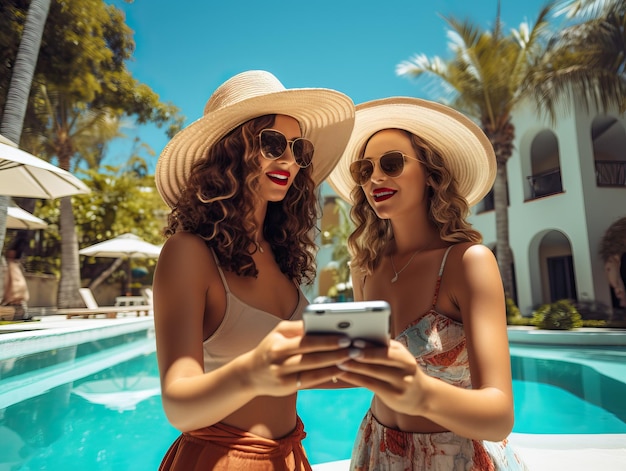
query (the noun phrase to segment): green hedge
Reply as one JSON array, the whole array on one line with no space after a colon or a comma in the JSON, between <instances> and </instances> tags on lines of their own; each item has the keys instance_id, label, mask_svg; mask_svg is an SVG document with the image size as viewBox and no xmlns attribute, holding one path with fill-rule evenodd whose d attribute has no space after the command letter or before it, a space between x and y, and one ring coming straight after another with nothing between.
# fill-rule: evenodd
<instances>
[{"instance_id":1,"label":"green hedge","mask_svg":"<svg viewBox=\"0 0 626 471\"><path fill-rule=\"evenodd\" d=\"M568 300L561 300L540 306L533 314L531 323L541 329L558 330L568 330L582 327L583 323L580 314L572 302Z\"/></svg>"}]
</instances>

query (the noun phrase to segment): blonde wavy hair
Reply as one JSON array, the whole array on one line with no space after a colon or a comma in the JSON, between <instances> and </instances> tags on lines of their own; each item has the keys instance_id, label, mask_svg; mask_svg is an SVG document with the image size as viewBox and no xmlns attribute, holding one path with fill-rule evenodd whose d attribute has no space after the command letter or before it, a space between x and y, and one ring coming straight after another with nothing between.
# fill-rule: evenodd
<instances>
[{"instance_id":1,"label":"blonde wavy hair","mask_svg":"<svg viewBox=\"0 0 626 471\"><path fill-rule=\"evenodd\" d=\"M222 267L241 276L258 276L258 271L251 256L257 249L252 236L257 229L253 218L261 174L259 161L260 151L258 136L261 130L272 127L277 115L265 115L248 121L234 129L208 150L207 155L193 165L186 187L168 217L168 223L163 233L168 237L180 231L198 234L215 253ZM320 207L311 173L312 166L300 170L282 202L269 202L263 229L264 238L270 244L281 271L299 284L311 284L315 278L316 268L314 255L317 247L314 241L318 214Z\"/></svg>"},{"instance_id":2,"label":"blonde wavy hair","mask_svg":"<svg viewBox=\"0 0 626 471\"><path fill-rule=\"evenodd\" d=\"M442 152L435 148L418 136L404 130L400 130L408 136L419 160L427 171L429 208L429 218L432 224L437 227L442 240L453 243L466 242L482 243L482 235L472 227L466 220L470 212L466 199L460 195L454 176L446 166ZM358 185L353 188L351 195L354 202L350 215L356 228L348 239L348 246L352 256L351 267L369 276L380 262L386 246L394 238L390 221L378 217L368 202L362 188ZM363 158L367 141L359 153L359 158Z\"/></svg>"}]
</instances>

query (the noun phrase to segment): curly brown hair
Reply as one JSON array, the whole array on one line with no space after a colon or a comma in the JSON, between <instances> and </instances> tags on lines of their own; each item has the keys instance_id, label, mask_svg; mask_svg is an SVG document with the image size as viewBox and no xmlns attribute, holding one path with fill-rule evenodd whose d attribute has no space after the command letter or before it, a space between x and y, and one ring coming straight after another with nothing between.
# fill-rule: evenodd
<instances>
[{"instance_id":1,"label":"curly brown hair","mask_svg":"<svg viewBox=\"0 0 626 471\"><path fill-rule=\"evenodd\" d=\"M221 267L240 276L258 276L258 271L251 255L258 250L252 236L257 229L253 216L259 186L260 170L258 159L260 152L258 137L261 130L274 125L276 115L264 115L250 120L234 129L209 149L206 155L192 166L186 187L168 217L168 224L164 231L166 238L180 231L196 234L204 239L207 246L214 251ZM270 244L281 271L298 283L312 284L316 270L314 254L317 247L314 241L317 229L316 223L320 207L311 173L311 167L300 169L285 198L279 202L269 202L263 229L264 238Z\"/></svg>"},{"instance_id":2,"label":"curly brown hair","mask_svg":"<svg viewBox=\"0 0 626 471\"><path fill-rule=\"evenodd\" d=\"M400 130L408 136L419 160L424 166L428 174L427 181L429 185L429 218L432 224L438 228L442 240L454 243L470 241L477 243L482 242L482 235L472 227L466 219L470 212L466 199L460 195L454 176L446 166L442 152L416 135L404 130ZM393 233L390 221L385 219L379 219L367 200L365 194L360 186L355 186L351 193L354 203L350 214L356 228L348 239L348 246L353 256L351 266L362 271L365 275L370 275L383 256L383 249L389 241L393 239ZM367 141L359 153L359 158L363 158Z\"/></svg>"}]
</instances>

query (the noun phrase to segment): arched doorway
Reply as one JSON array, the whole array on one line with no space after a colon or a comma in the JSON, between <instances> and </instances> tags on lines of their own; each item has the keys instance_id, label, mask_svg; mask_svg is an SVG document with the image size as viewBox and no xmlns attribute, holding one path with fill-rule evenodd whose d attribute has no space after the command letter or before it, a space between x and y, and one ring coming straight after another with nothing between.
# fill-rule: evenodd
<instances>
[{"instance_id":1,"label":"arched doorway","mask_svg":"<svg viewBox=\"0 0 626 471\"><path fill-rule=\"evenodd\" d=\"M578 298L575 278L574 261L570 241L564 233L556 230L551 230L542 235L538 254L541 268L543 299L547 302L553 302L564 299L568 299L576 301Z\"/></svg>"}]
</instances>

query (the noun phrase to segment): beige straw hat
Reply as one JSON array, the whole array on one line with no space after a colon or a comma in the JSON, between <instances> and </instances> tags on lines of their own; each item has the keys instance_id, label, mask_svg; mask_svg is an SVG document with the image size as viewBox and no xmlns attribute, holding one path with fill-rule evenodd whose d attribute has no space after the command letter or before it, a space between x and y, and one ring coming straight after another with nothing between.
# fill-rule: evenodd
<instances>
[{"instance_id":1,"label":"beige straw hat","mask_svg":"<svg viewBox=\"0 0 626 471\"><path fill-rule=\"evenodd\" d=\"M351 133L354 122L354 104L349 97L335 90L318 88L286 89L276 77L267 71L254 70L241 73L231 78L218 87L207 102L203 116L176 134L163 150L157 164L155 177L157 189L165 202L171 207L175 205L186 183L193 163L204 156L210 147L236 127L253 118L269 114L281 114L291 116L300 122L303 136L311 140L315 147L312 165L312 176L317 185L328 176L340 158Z\"/></svg>"},{"instance_id":2,"label":"beige straw hat","mask_svg":"<svg viewBox=\"0 0 626 471\"><path fill-rule=\"evenodd\" d=\"M355 185L349 170L350 164L359 157L371 135L381 130L391 128L406 130L424 139L442 153L448 167L456 178L461 195L465 197L470 206L476 204L491 190L496 174L496 161L492 145L481 129L464 115L446 106L430 101L407 97L394 97L367 102L357 105L355 123L353 132L340 161L330 175L327 181L341 198L352 204L350 194Z\"/></svg>"}]
</instances>

